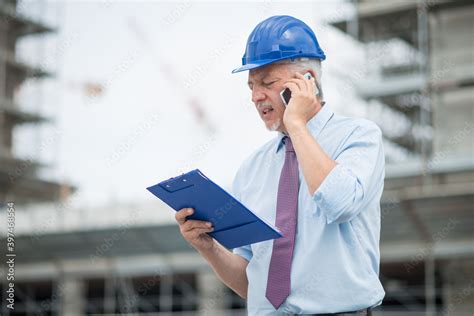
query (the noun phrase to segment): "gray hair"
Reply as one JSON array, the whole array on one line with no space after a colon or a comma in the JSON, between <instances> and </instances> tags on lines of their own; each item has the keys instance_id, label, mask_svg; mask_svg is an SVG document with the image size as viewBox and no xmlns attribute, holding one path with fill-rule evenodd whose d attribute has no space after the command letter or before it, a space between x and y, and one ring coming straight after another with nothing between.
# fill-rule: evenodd
<instances>
[{"instance_id":1,"label":"gray hair","mask_svg":"<svg viewBox=\"0 0 474 316\"><path fill-rule=\"evenodd\" d=\"M324 99L323 94L321 78L322 78L322 68L321 61L320 59L301 57L303 58L290 59L279 62L277 63L288 64L292 65L297 69L295 70L299 70L310 69L314 71L316 75L316 83L319 90L319 96L322 100Z\"/></svg>"}]
</instances>

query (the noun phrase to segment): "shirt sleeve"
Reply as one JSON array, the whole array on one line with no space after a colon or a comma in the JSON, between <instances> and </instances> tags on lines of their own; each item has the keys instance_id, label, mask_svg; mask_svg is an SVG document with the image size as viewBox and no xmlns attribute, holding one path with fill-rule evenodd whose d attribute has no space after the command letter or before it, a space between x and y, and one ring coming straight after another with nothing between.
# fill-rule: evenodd
<instances>
[{"instance_id":1,"label":"shirt sleeve","mask_svg":"<svg viewBox=\"0 0 474 316\"><path fill-rule=\"evenodd\" d=\"M349 221L355 217L374 199L379 199L383 188L384 174L385 176L384 167L385 162L384 158L382 136L380 129L372 121L366 124L356 127L344 143L336 158L337 165L331 171L323 181L318 189L314 192L313 199L324 216L325 214L328 224L334 223L340 223Z\"/></svg>"},{"instance_id":2,"label":"shirt sleeve","mask_svg":"<svg viewBox=\"0 0 474 316\"><path fill-rule=\"evenodd\" d=\"M232 186L232 196L235 198L240 202L242 202L241 197L241 188L242 166L237 172L237 173L234 178ZM236 248L233 249L233 253L238 255L242 257L248 261L250 261L253 255L250 244L245 246L243 246Z\"/></svg>"}]
</instances>

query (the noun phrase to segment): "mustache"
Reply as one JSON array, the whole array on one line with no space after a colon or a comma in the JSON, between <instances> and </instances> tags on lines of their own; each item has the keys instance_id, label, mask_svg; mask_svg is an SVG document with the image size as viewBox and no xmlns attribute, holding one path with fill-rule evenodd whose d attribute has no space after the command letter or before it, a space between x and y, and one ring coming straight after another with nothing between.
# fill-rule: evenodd
<instances>
[{"instance_id":1,"label":"mustache","mask_svg":"<svg viewBox=\"0 0 474 316\"><path fill-rule=\"evenodd\" d=\"M271 106L273 109L273 105L271 103L267 102L260 102L262 103L257 103L256 107L259 109L262 107Z\"/></svg>"}]
</instances>

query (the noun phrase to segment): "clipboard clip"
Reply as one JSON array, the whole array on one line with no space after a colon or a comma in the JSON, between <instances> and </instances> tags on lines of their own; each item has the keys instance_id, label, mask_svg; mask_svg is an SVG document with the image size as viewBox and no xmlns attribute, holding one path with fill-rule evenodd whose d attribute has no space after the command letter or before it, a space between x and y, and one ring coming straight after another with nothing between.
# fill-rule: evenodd
<instances>
[{"instance_id":1,"label":"clipboard clip","mask_svg":"<svg viewBox=\"0 0 474 316\"><path fill-rule=\"evenodd\" d=\"M182 176L174 178L170 178L169 180L164 181L160 183L159 184L160 187L169 192L174 192L190 187L194 185L191 181L186 175L182 175Z\"/></svg>"}]
</instances>

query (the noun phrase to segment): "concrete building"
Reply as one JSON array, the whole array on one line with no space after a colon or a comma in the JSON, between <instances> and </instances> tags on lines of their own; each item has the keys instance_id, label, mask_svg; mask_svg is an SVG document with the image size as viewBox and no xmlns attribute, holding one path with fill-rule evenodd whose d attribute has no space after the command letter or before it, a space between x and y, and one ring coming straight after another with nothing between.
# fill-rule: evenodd
<instances>
[{"instance_id":1,"label":"concrete building","mask_svg":"<svg viewBox=\"0 0 474 316\"><path fill-rule=\"evenodd\" d=\"M132 216L128 221L123 221L120 225L108 222L109 227L86 230L64 230L55 222L48 227L49 232L40 234L30 233L16 238L16 251L19 264L16 269L16 287L17 301L14 315L25 315L34 314L39 305L46 315L136 314L173 315L245 315L245 302L220 282L205 262L184 240L174 224L160 219L161 224L147 224L135 222ZM158 208L154 205L144 205L126 206L124 210L139 209L165 215L171 211L166 207ZM98 212L110 212L110 208L94 210ZM3 306L2 314L8 315L8 310Z\"/></svg>"},{"instance_id":2,"label":"concrete building","mask_svg":"<svg viewBox=\"0 0 474 316\"><path fill-rule=\"evenodd\" d=\"M49 118L42 116L39 112L26 110L16 101L16 94L20 86L26 82L31 83L53 75L45 69L34 67L20 61L16 57L16 51L17 43L20 39L31 36L43 36L55 30L43 24L17 14L16 8L17 0L0 0L0 6L0 200L5 201L14 197L22 203L33 203L57 200L72 190L73 188L66 184L46 180L39 177L39 171L45 166L33 157L18 157L15 153L13 140L16 128L26 124L40 124L48 122ZM37 104L42 101L38 97Z\"/></svg>"},{"instance_id":3,"label":"concrete building","mask_svg":"<svg viewBox=\"0 0 474 316\"><path fill-rule=\"evenodd\" d=\"M380 122L388 145L399 148L404 154L402 158L388 157L385 187L382 204L381 278L387 294L383 304L374 315L471 315L474 308L474 178L473 144L474 112L474 47L472 38L474 7L470 1L374 1L355 1L356 15L350 19L333 22L333 26L354 37L367 47L367 59L371 65L357 86L360 96L367 101L368 106L386 109L396 118L393 125L401 121L409 123L395 130ZM63 222L64 217L82 213L65 200L58 204L49 204L52 216L47 225L33 230L19 229L16 244L17 259L15 288L17 300L14 315L43 314L48 315L102 315L106 314L175 315L245 315L245 302L220 283L205 262L182 238L172 219L158 219L154 222L139 222L142 216L134 215L126 220L115 218L102 219L104 224L67 226ZM117 214L137 209L158 214L170 212L164 205L162 209L155 205L113 206L92 211L96 214ZM5 269L2 265L2 303L6 296ZM3 304L2 315L13 315ZM3 255L5 239L2 234L1 251ZM15 201L24 196L14 191ZM389 52L397 52L395 62ZM29 222L34 222L36 217L32 212ZM9 165L6 174L14 169Z\"/></svg>"},{"instance_id":4,"label":"concrete building","mask_svg":"<svg viewBox=\"0 0 474 316\"><path fill-rule=\"evenodd\" d=\"M367 72L356 86L361 97L371 106L390 112L397 119L388 124L379 121L388 145L397 146L406 153L404 159L388 159L385 187L383 199L381 251L382 257L381 275L387 294L381 310L401 313L425 311L428 316L442 312L446 315L471 315L474 308L473 277L474 265L474 195L474 145L473 141L474 115L474 42L472 38L474 7L471 1L383 1L355 1L356 15L350 19L332 22L334 26L356 39L365 47L367 59ZM393 131L402 122L409 122L404 128Z\"/></svg>"}]
</instances>

